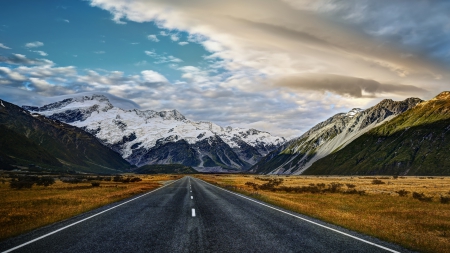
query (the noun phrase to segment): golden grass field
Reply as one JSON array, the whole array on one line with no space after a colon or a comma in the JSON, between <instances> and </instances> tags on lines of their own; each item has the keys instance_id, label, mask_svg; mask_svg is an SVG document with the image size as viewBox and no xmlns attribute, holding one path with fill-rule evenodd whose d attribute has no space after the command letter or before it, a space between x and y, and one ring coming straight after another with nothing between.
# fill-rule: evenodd
<instances>
[{"instance_id":1,"label":"golden grass field","mask_svg":"<svg viewBox=\"0 0 450 253\"><path fill-rule=\"evenodd\" d=\"M396 179L389 177L336 177L294 176L266 176L244 175L198 175L197 177L209 182L249 195L269 203L337 225L401 245L407 248L423 252L450 252L450 204L441 204L440 195L450 197L450 177L400 177ZM338 183L343 184L337 193L297 193L278 190L255 190L248 182L261 185L274 178L283 178L283 183L278 186L297 187L324 184L328 187L332 183ZM425 197L421 201L412 197L412 192L423 193ZM350 189L366 192L362 195L358 194L343 194ZM402 190L409 191L407 195L402 197L396 192ZM375 184L371 183L377 178L385 184ZM345 184L349 184L352 189Z\"/></svg>"},{"instance_id":2,"label":"golden grass field","mask_svg":"<svg viewBox=\"0 0 450 253\"><path fill-rule=\"evenodd\" d=\"M0 240L2 240L55 222L60 221L107 204L127 198L137 194L147 192L161 186L164 181L177 179L182 176L168 175L135 175L143 180L139 182L125 183L110 181L100 181L100 187L92 187L91 182L83 182L76 184L63 183L59 180L54 184L47 187L34 185L31 189L12 189L9 187L8 178L3 178L0 183Z\"/></svg>"}]
</instances>

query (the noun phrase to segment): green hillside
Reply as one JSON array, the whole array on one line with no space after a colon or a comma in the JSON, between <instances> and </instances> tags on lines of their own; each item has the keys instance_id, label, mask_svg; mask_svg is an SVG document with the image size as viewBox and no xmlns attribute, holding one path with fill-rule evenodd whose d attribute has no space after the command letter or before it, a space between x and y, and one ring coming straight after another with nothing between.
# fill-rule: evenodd
<instances>
[{"instance_id":1,"label":"green hillside","mask_svg":"<svg viewBox=\"0 0 450 253\"><path fill-rule=\"evenodd\" d=\"M25 166L29 164L34 164L58 170L73 170L98 173L117 173L122 172L130 168L130 164L126 161L117 153L104 146L93 136L77 128L58 121L52 120L39 115L32 115L21 108L8 102L2 101L3 106L0 106L0 129L2 132L0 139L0 156L3 164L13 164Z\"/></svg>"},{"instance_id":2,"label":"green hillside","mask_svg":"<svg viewBox=\"0 0 450 253\"><path fill-rule=\"evenodd\" d=\"M450 92L443 92L433 99L422 103L380 126L359 137L344 148L319 160L303 173L309 175L373 175L377 174L394 175L450 175Z\"/></svg>"}]
</instances>

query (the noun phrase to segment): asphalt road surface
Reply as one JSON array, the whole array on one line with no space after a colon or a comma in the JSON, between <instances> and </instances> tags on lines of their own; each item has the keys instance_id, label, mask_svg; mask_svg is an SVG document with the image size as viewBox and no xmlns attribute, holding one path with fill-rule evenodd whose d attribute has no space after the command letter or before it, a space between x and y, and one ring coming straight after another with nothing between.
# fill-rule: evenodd
<instances>
[{"instance_id":1,"label":"asphalt road surface","mask_svg":"<svg viewBox=\"0 0 450 253\"><path fill-rule=\"evenodd\" d=\"M242 195L236 194L191 177L185 177L152 192L100 208L61 222L47 226L0 243L0 252L177 252L372 252L408 252L401 247L350 231L276 207L268 205Z\"/></svg>"}]
</instances>

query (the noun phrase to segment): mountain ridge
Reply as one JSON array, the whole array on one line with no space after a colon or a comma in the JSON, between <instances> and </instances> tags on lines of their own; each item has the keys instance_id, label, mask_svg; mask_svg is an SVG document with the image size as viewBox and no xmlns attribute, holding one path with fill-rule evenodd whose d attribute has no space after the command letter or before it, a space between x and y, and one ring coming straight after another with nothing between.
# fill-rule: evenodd
<instances>
[{"instance_id":1,"label":"mountain ridge","mask_svg":"<svg viewBox=\"0 0 450 253\"><path fill-rule=\"evenodd\" d=\"M390 99L385 99L381 101L376 105L365 110L355 108L346 113L339 113L316 125L299 137L293 139L284 145L280 146L277 150L261 160L250 169L251 172L266 174L300 174L305 171L318 160L336 151L341 149L366 132L373 128L415 106L423 100L416 98L408 98L402 101L394 101Z\"/></svg>"},{"instance_id":2,"label":"mountain ridge","mask_svg":"<svg viewBox=\"0 0 450 253\"><path fill-rule=\"evenodd\" d=\"M202 168L208 165L212 168L218 166L234 171L245 170L249 168L265 155L286 141L283 137L272 136L270 133L253 129L248 129L228 127L222 127L210 122L201 121L197 122L188 120L178 110L160 111L131 109L133 110L125 110L113 106L104 95L94 95L68 99L39 107L23 106L24 109L76 126L94 135L104 144L120 154L129 162L138 166L149 164L179 163L196 168ZM180 152L187 152L183 155L168 151L168 145ZM175 148L173 143L178 143L179 147ZM183 139L186 143L179 142Z\"/></svg>"},{"instance_id":3,"label":"mountain ridge","mask_svg":"<svg viewBox=\"0 0 450 253\"><path fill-rule=\"evenodd\" d=\"M20 164L26 166L30 163L36 163L51 167L57 170L66 169L88 172L115 173L126 171L132 166L124 160L116 153L104 146L93 136L75 127L56 120L50 119L38 114L32 114L20 107L0 99L0 125L3 129L2 134L0 152L3 156L8 157L9 163Z\"/></svg>"},{"instance_id":4,"label":"mountain ridge","mask_svg":"<svg viewBox=\"0 0 450 253\"><path fill-rule=\"evenodd\" d=\"M450 147L450 92L444 91L432 99L422 102L388 122L372 129L341 150L316 162L305 174L366 175L380 174L393 175L450 175L450 160L446 154Z\"/></svg>"}]
</instances>

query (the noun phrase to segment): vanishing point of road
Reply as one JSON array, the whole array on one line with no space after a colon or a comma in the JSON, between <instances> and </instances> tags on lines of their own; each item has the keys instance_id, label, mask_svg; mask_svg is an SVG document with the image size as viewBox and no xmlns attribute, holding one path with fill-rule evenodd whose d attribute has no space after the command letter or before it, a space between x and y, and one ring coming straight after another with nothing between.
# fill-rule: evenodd
<instances>
[{"instance_id":1,"label":"vanishing point of road","mask_svg":"<svg viewBox=\"0 0 450 253\"><path fill-rule=\"evenodd\" d=\"M409 252L399 246L329 224L270 205L217 187L198 179L186 176L149 193L108 205L61 222L56 223L10 239L0 242L0 252L155 252L331 252Z\"/></svg>"}]
</instances>

